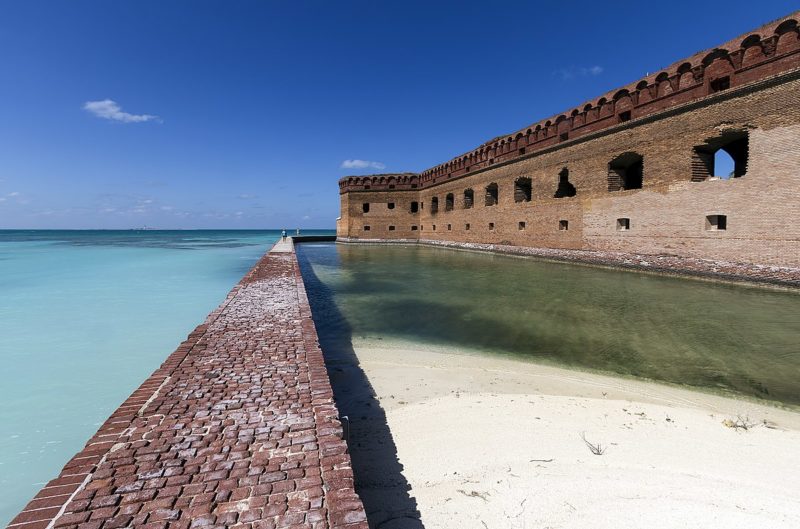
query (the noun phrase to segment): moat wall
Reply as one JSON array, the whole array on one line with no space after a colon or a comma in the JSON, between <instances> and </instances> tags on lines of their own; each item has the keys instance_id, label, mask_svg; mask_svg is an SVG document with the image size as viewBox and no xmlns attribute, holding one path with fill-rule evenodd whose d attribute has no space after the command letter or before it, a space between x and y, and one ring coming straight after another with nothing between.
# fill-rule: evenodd
<instances>
[{"instance_id":1,"label":"moat wall","mask_svg":"<svg viewBox=\"0 0 800 529\"><path fill-rule=\"evenodd\" d=\"M800 69L800 39L794 14L708 52L703 52L646 79L566 114L506 137L494 139L470 153L422 173L345 178L340 181L341 213L336 232L341 239L441 241L664 255L800 268ZM718 149L726 150L737 163L731 178L714 178L710 160ZM496 185L496 201L489 192ZM471 204L466 191L473 191Z\"/></svg>"}]
</instances>

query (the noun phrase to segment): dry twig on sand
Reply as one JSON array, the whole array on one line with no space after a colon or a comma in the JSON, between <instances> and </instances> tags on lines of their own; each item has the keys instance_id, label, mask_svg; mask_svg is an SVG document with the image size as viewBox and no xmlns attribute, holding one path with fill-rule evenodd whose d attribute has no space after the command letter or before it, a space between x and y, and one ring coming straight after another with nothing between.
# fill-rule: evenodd
<instances>
[{"instance_id":1,"label":"dry twig on sand","mask_svg":"<svg viewBox=\"0 0 800 529\"><path fill-rule=\"evenodd\" d=\"M599 456L604 454L606 447L604 447L599 443L592 443L586 439L585 432L581 434L581 438L593 454Z\"/></svg>"},{"instance_id":2,"label":"dry twig on sand","mask_svg":"<svg viewBox=\"0 0 800 529\"><path fill-rule=\"evenodd\" d=\"M754 427L759 425L759 423L750 420L748 416L743 417L739 414L735 420L726 419L721 422L727 427L737 430L742 430L747 431Z\"/></svg>"},{"instance_id":3,"label":"dry twig on sand","mask_svg":"<svg viewBox=\"0 0 800 529\"><path fill-rule=\"evenodd\" d=\"M481 499L487 502L489 501L486 496L489 494L487 493L481 493L473 490L468 493L465 491L461 489L457 489L457 493L458 492L468 497L476 497Z\"/></svg>"}]
</instances>

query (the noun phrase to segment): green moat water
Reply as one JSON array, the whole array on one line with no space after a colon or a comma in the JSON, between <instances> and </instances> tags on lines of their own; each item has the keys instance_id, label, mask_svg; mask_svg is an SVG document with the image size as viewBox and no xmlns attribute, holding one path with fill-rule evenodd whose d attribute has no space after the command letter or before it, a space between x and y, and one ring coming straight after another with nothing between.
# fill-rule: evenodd
<instances>
[{"instance_id":1,"label":"green moat water","mask_svg":"<svg viewBox=\"0 0 800 529\"><path fill-rule=\"evenodd\" d=\"M644 378L800 405L800 294L678 278L428 247L368 246L324 244L304 244L297 248L322 345L356 337L396 339L457 347L519 357L533 361Z\"/></svg>"}]
</instances>

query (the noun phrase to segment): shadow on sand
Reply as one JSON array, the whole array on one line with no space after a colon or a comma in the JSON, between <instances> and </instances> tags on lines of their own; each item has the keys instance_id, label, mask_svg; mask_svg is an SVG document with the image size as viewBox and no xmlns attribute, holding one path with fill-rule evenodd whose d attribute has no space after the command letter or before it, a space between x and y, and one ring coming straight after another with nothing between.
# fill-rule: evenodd
<instances>
[{"instance_id":1,"label":"shadow on sand","mask_svg":"<svg viewBox=\"0 0 800 529\"><path fill-rule=\"evenodd\" d=\"M352 329L334 302L332 291L318 278L299 244L297 256L335 398L340 414L350 418L350 433L349 446L355 478L356 491L362 499L368 518L369 526L374 529L424 529L416 501L409 493L410 486L403 474L403 467L398 460L396 447L383 410L366 375L360 366L352 344Z\"/></svg>"}]
</instances>

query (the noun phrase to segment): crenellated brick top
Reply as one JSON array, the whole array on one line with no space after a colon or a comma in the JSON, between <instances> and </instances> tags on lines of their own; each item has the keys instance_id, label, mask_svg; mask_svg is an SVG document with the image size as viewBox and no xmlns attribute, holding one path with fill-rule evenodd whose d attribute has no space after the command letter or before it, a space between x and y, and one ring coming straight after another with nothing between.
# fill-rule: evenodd
<instances>
[{"instance_id":1,"label":"crenellated brick top","mask_svg":"<svg viewBox=\"0 0 800 529\"><path fill-rule=\"evenodd\" d=\"M415 173L388 173L386 174L377 174L365 176L346 176L339 180L340 193L354 189L362 189L367 190L371 189L400 190L418 189L420 181L419 175Z\"/></svg>"},{"instance_id":2,"label":"crenellated brick top","mask_svg":"<svg viewBox=\"0 0 800 529\"><path fill-rule=\"evenodd\" d=\"M739 87L800 67L800 10L727 42L715 48L699 52L641 80L608 92L569 111L538 122L510 134L496 137L468 152L418 174L351 176L339 179L340 193L356 190L377 190L423 188L460 177L497 164L528 156L533 153L631 121L643 118L668 109Z\"/></svg>"}]
</instances>

